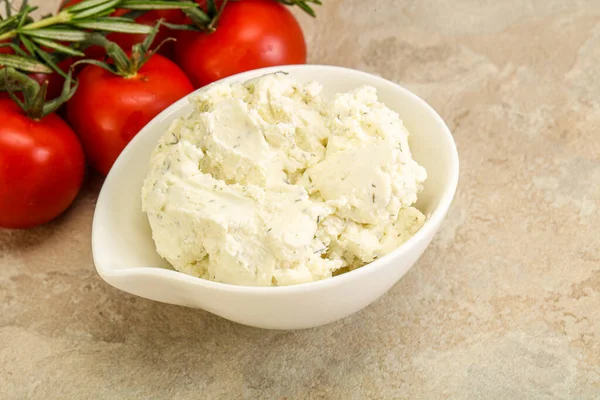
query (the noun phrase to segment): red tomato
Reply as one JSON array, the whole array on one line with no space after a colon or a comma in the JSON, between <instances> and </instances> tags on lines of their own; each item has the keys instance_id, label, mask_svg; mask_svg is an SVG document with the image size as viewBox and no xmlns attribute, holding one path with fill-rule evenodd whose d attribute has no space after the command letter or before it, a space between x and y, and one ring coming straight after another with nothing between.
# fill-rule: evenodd
<instances>
[{"instance_id":1,"label":"red tomato","mask_svg":"<svg viewBox=\"0 0 600 400\"><path fill-rule=\"evenodd\" d=\"M171 61L161 55L153 55L134 77L126 78L115 75L97 66L87 65L78 76L79 86L74 96L67 104L68 120L81 139L91 166L98 171L106 175L120 153L130 140L153 118L172 103L191 92L193 88L185 74Z\"/></svg>"},{"instance_id":2,"label":"red tomato","mask_svg":"<svg viewBox=\"0 0 600 400\"><path fill-rule=\"evenodd\" d=\"M30 119L13 101L6 99L0 99L0 143L0 227L9 228L27 228L48 222L58 216L68 208L78 194L84 177L85 163L83 151L77 137L68 125L55 114L51 114L38 121Z\"/></svg>"},{"instance_id":3,"label":"red tomato","mask_svg":"<svg viewBox=\"0 0 600 400\"><path fill-rule=\"evenodd\" d=\"M163 19L167 22L177 24L183 23L184 17L183 13L177 9L171 9L169 10L151 10L146 12L134 20L138 23L150 26L154 26L159 19ZM134 44L141 43L146 38L146 34L131 34L114 32L107 35L107 39L116 43L127 52ZM154 40L153 45L156 46L168 38L175 36L175 31L162 26L159 31ZM92 46L86 50L86 54L89 58L100 59L104 57L104 50L99 46ZM164 55L169 56L173 54L173 41L165 43L160 49L159 52ZM125 9L118 9L111 15L116 16L121 16L129 11ZM61 7L63 8L77 4L84 0L72 0Z\"/></svg>"},{"instance_id":4,"label":"red tomato","mask_svg":"<svg viewBox=\"0 0 600 400\"><path fill-rule=\"evenodd\" d=\"M294 16L282 5L272 0L244 0L236 2L229 2L224 9L215 32L207 33L188 31L179 31L175 45L175 59L197 88L217 80L240 72L263 67L288 64L301 64L306 62L306 45L302 31Z\"/></svg>"}]
</instances>

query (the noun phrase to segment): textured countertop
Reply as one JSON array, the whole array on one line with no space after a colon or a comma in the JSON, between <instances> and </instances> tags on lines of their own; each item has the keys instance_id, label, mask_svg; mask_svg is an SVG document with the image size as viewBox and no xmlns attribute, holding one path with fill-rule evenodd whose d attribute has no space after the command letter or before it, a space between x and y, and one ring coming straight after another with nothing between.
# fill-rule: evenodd
<instances>
[{"instance_id":1,"label":"textured countertop","mask_svg":"<svg viewBox=\"0 0 600 400\"><path fill-rule=\"evenodd\" d=\"M94 271L90 249L90 229L95 200L102 181L93 176L70 212L49 225L28 231L0 231L0 399L164 399L169 398L248 399L600 399L600 1L596 0L369 0L326 1L316 21L301 17L310 47L310 62L352 67L379 74L411 89L437 108L455 135L461 159L461 177L456 199L438 236L415 267L384 297L358 314L325 327L293 332L265 331L234 324L203 311L161 304L126 294L106 285Z\"/></svg>"}]
</instances>

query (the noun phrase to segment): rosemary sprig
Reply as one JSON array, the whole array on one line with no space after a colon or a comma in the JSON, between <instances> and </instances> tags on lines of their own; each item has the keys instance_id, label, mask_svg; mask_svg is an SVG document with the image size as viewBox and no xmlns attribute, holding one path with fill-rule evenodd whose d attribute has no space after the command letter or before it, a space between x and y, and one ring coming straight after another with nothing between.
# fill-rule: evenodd
<instances>
[{"instance_id":1,"label":"rosemary sprig","mask_svg":"<svg viewBox=\"0 0 600 400\"><path fill-rule=\"evenodd\" d=\"M13 54L2 54L0 58L0 66L12 67L25 72L36 72L49 73L53 71L66 78L67 74L58 67L58 61L65 56L85 56L81 49L81 44L89 39L91 34L89 30L96 32L116 32L140 34L151 34L152 27L134 22L133 16L111 16L117 8L134 10L131 13L144 12L148 10L179 9L193 9L199 6L192 1L138 0L86 0L63 9L55 15L50 15L35 21L30 14L37 9L24 0L19 10L15 13L10 6L11 0L0 0L6 8L6 17L0 20L0 45L10 45ZM76 45L65 45L65 43L76 43ZM26 50L17 51L22 47Z\"/></svg>"},{"instance_id":2,"label":"rosemary sprig","mask_svg":"<svg viewBox=\"0 0 600 400\"><path fill-rule=\"evenodd\" d=\"M35 35L37 30L50 27L60 30L69 29L90 29L107 32L115 32L148 34L152 28L146 25L136 23L133 19L129 18L108 16L118 8L136 10L188 9L198 8L197 4L191 1L140 0L86 0L61 10L58 14L35 21L31 20L30 13L36 9L28 5L26 0L24 5L17 14L9 16L0 22L0 41L10 40L21 35ZM10 4L10 0L0 0L5 4Z\"/></svg>"},{"instance_id":3,"label":"rosemary sprig","mask_svg":"<svg viewBox=\"0 0 600 400\"><path fill-rule=\"evenodd\" d=\"M82 47L92 42L91 38L100 37L106 40L102 34L108 32L119 32L148 34L148 39L134 49L134 55L130 61L121 49L117 56L120 61L121 72L131 74L135 69L140 67L150 55L149 46L158 28L136 23L132 16L111 17L117 8L130 9L132 14L155 9L176 9L197 8L197 4L191 1L137 0L85 0L79 3L65 8L56 14L47 16L34 20L30 14L37 9L24 0L18 11L12 9L10 0L0 0L0 6L4 3L5 17L0 19L0 47L9 48L8 52L0 53L0 91L6 91L13 100L17 104L33 119L39 119L53 112L71 97L77 88L77 84L72 78L72 70L64 71L57 65L63 58L72 56L83 57ZM54 99L46 99L48 81L41 85L26 74L33 73L50 74L54 72L65 78L62 94ZM111 47L111 53L117 53L115 49ZM18 97L14 92L22 92Z\"/></svg>"}]
</instances>

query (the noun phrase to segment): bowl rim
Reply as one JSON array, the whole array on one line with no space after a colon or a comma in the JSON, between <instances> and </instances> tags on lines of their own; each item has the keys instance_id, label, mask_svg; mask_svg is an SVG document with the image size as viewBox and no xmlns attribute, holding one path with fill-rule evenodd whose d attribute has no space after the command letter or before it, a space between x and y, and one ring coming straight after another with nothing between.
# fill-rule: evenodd
<instances>
[{"instance_id":1,"label":"bowl rim","mask_svg":"<svg viewBox=\"0 0 600 400\"><path fill-rule=\"evenodd\" d=\"M400 85L383 77L359 70L340 66L313 64L304 64L300 65L287 65L263 68L244 72L227 77L195 90L166 108L141 129L120 154L107 176L98 195L92 223L92 255L95 267L103 279L112 277L117 278L147 276L179 281L186 284L201 286L207 289L237 293L268 295L299 293L327 287L342 285L349 280L360 279L360 277L385 267L390 260L407 254L419 242L425 239L429 232L436 229L444 218L453 200L457 188L459 175L459 161L457 148L451 132L444 121L434 108L417 95ZM450 154L452 169L447 183L438 205L425 221L422 227L404 243L389 253L357 269L338 275L316 281L282 286L260 286L238 285L212 281L183 273L178 271L161 268L157 266L129 267L113 269L100 262L101 244L97 239L101 223L97 215L97 210L109 201L108 187L119 171L127 156L155 122L166 117L171 113L185 106L188 102L189 97L215 84L229 81L244 80L279 71L291 71L311 68L342 72L346 74L366 77L382 85L390 85L413 100L426 110L440 126L450 145L447 150Z\"/></svg>"}]
</instances>

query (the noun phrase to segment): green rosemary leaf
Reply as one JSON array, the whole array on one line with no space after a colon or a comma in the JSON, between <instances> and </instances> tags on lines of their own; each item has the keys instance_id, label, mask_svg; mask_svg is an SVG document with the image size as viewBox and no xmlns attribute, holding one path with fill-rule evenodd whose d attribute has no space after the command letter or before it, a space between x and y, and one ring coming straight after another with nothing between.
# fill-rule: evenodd
<instances>
[{"instance_id":1,"label":"green rosemary leaf","mask_svg":"<svg viewBox=\"0 0 600 400\"><path fill-rule=\"evenodd\" d=\"M21 42L28 52L30 56L34 57L37 55L36 54L33 42L26 37L26 36L23 35L19 37L20 42Z\"/></svg>"},{"instance_id":2,"label":"green rosemary leaf","mask_svg":"<svg viewBox=\"0 0 600 400\"><path fill-rule=\"evenodd\" d=\"M111 0L104 3L98 5L73 14L73 19L77 20L86 18L93 17L102 12L108 10L114 10L115 6L119 5L122 0Z\"/></svg>"},{"instance_id":3,"label":"green rosemary leaf","mask_svg":"<svg viewBox=\"0 0 600 400\"><path fill-rule=\"evenodd\" d=\"M18 22L20 18L19 14L6 19L1 21L0 22L0 32L8 31L9 30L14 28Z\"/></svg>"},{"instance_id":4,"label":"green rosemary leaf","mask_svg":"<svg viewBox=\"0 0 600 400\"><path fill-rule=\"evenodd\" d=\"M17 15L19 16L19 17L17 25L17 29L19 29L26 23L30 12L34 11L34 7L27 6L23 12Z\"/></svg>"},{"instance_id":5,"label":"green rosemary leaf","mask_svg":"<svg viewBox=\"0 0 600 400\"><path fill-rule=\"evenodd\" d=\"M72 48L47 39L37 37L33 37L33 41L38 44L54 50L61 53L81 57L85 56L85 53Z\"/></svg>"},{"instance_id":6,"label":"green rosemary leaf","mask_svg":"<svg viewBox=\"0 0 600 400\"><path fill-rule=\"evenodd\" d=\"M65 10L69 11L71 14L97 6L102 4L105 3L113 1L114 0L87 0L65 8Z\"/></svg>"},{"instance_id":7,"label":"green rosemary leaf","mask_svg":"<svg viewBox=\"0 0 600 400\"><path fill-rule=\"evenodd\" d=\"M22 31L22 33L31 36L47 39L58 40L68 42L77 42L86 40L88 38L89 34L83 31L74 29L66 29L40 28L35 30L27 31Z\"/></svg>"},{"instance_id":8,"label":"green rosemary leaf","mask_svg":"<svg viewBox=\"0 0 600 400\"><path fill-rule=\"evenodd\" d=\"M55 72L61 76L66 78L66 74L56 63L52 56L27 38L21 35L21 39L23 42L27 40L31 42L30 45L34 50L35 52L42 60L46 64Z\"/></svg>"},{"instance_id":9,"label":"green rosemary leaf","mask_svg":"<svg viewBox=\"0 0 600 400\"><path fill-rule=\"evenodd\" d=\"M73 25L86 29L100 30L102 31L117 32L137 34L147 34L151 31L151 27L144 25L135 23L116 21L112 18L105 18L101 19L93 20L73 21Z\"/></svg>"},{"instance_id":10,"label":"green rosemary leaf","mask_svg":"<svg viewBox=\"0 0 600 400\"><path fill-rule=\"evenodd\" d=\"M120 3L119 8L134 10L152 10L175 9L185 9L196 8L198 7L196 3L188 1L176 1L154 0L122 0L121 5Z\"/></svg>"},{"instance_id":11,"label":"green rosemary leaf","mask_svg":"<svg viewBox=\"0 0 600 400\"><path fill-rule=\"evenodd\" d=\"M94 15L94 18L107 17L112 15L116 10L115 8L110 8L112 9L108 9Z\"/></svg>"},{"instance_id":12,"label":"green rosemary leaf","mask_svg":"<svg viewBox=\"0 0 600 400\"><path fill-rule=\"evenodd\" d=\"M136 23L135 22L132 18L123 16L117 16L119 17L113 16L109 17L111 18L102 18L103 22L105 20L109 20L112 22L132 23ZM97 20L97 18L94 18L94 20Z\"/></svg>"},{"instance_id":13,"label":"green rosemary leaf","mask_svg":"<svg viewBox=\"0 0 600 400\"><path fill-rule=\"evenodd\" d=\"M8 67L12 67L18 70L29 72L38 73L51 73L52 69L40 62L30 58L26 58L21 56L9 54L0 54L0 66Z\"/></svg>"}]
</instances>

